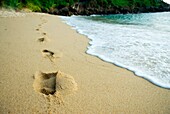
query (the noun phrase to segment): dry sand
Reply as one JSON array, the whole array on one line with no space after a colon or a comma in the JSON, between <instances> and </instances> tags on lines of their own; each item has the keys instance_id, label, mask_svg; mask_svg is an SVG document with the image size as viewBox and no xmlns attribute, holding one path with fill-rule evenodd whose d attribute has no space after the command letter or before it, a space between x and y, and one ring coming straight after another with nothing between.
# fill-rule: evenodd
<instances>
[{"instance_id":1,"label":"dry sand","mask_svg":"<svg viewBox=\"0 0 170 114\"><path fill-rule=\"evenodd\" d=\"M125 69L120 68L109 63L104 62L96 57L85 54L89 40L84 36L79 34L69 26L63 23L59 17L46 14L38 14L32 13L21 16L4 16L1 12L0 21L0 99L0 114L5 114L9 113L14 114L62 114L66 113L81 114L104 114L108 113L117 114L166 114L170 113L170 90L165 89L158 87L143 79L134 75L133 73Z\"/></svg>"}]
</instances>

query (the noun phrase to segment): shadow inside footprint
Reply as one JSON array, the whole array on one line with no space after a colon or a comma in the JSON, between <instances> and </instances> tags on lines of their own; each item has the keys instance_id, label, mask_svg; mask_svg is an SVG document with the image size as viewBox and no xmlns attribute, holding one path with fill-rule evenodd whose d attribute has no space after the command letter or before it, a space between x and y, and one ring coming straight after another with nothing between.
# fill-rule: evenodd
<instances>
[{"instance_id":1,"label":"shadow inside footprint","mask_svg":"<svg viewBox=\"0 0 170 114\"><path fill-rule=\"evenodd\" d=\"M75 90L77 90L77 85L72 76L70 76L59 71L58 72L50 73L37 72L34 76L35 78L33 85L34 89L39 92L46 95L54 95L57 91L62 93L65 94L69 92L71 92Z\"/></svg>"},{"instance_id":2,"label":"shadow inside footprint","mask_svg":"<svg viewBox=\"0 0 170 114\"><path fill-rule=\"evenodd\" d=\"M36 30L37 31L39 31L38 27Z\"/></svg>"},{"instance_id":3,"label":"shadow inside footprint","mask_svg":"<svg viewBox=\"0 0 170 114\"><path fill-rule=\"evenodd\" d=\"M44 32L44 33L41 34L46 35L48 34Z\"/></svg>"},{"instance_id":4,"label":"shadow inside footprint","mask_svg":"<svg viewBox=\"0 0 170 114\"><path fill-rule=\"evenodd\" d=\"M39 38L38 41L40 42L44 42L45 40L45 38Z\"/></svg>"},{"instance_id":5,"label":"shadow inside footprint","mask_svg":"<svg viewBox=\"0 0 170 114\"><path fill-rule=\"evenodd\" d=\"M42 52L50 56L53 56L54 54L55 53L46 49L45 48Z\"/></svg>"},{"instance_id":6,"label":"shadow inside footprint","mask_svg":"<svg viewBox=\"0 0 170 114\"><path fill-rule=\"evenodd\" d=\"M51 62L55 62L57 59L61 58L63 54L61 53L63 52L57 51L55 53L49 50L45 49L43 50L42 51L42 55L46 58L48 58Z\"/></svg>"}]
</instances>

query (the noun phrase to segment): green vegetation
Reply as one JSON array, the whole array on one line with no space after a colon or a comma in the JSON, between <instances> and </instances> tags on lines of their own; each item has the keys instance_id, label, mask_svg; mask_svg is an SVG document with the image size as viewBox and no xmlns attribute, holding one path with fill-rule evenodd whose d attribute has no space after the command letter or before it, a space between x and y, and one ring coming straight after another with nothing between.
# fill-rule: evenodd
<instances>
[{"instance_id":1,"label":"green vegetation","mask_svg":"<svg viewBox=\"0 0 170 114\"><path fill-rule=\"evenodd\" d=\"M21 4L20 0L3 0L5 1L1 1L1 4L6 7L19 8L21 8Z\"/></svg>"},{"instance_id":2,"label":"green vegetation","mask_svg":"<svg viewBox=\"0 0 170 114\"><path fill-rule=\"evenodd\" d=\"M158 3L162 0L96 0L99 5L104 6L109 6L107 5L122 7L139 7L152 6L156 6L160 4Z\"/></svg>"},{"instance_id":3,"label":"green vegetation","mask_svg":"<svg viewBox=\"0 0 170 114\"><path fill-rule=\"evenodd\" d=\"M1 0L0 3L1 6L11 8L17 9L26 8L32 9L30 10L35 11L47 11L47 12L52 9L65 7L66 6L70 6L74 4L76 2L82 2L86 4L87 4L91 1L95 2L97 6L108 7L114 6L119 7L128 7L130 8L141 7L158 6L161 0Z\"/></svg>"},{"instance_id":4,"label":"green vegetation","mask_svg":"<svg viewBox=\"0 0 170 114\"><path fill-rule=\"evenodd\" d=\"M27 8L31 9L33 11L43 11L41 10L47 11L51 8L54 8L68 6L74 4L76 2L78 2L78 0L1 0L0 3L1 6L8 8L12 8L16 9Z\"/></svg>"}]
</instances>

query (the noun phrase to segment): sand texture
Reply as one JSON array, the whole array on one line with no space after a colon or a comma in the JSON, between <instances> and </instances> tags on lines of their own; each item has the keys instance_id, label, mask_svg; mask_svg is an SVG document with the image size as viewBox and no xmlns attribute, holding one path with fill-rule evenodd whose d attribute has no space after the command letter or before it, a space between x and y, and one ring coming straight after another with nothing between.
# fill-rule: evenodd
<instances>
[{"instance_id":1,"label":"sand texture","mask_svg":"<svg viewBox=\"0 0 170 114\"><path fill-rule=\"evenodd\" d=\"M104 62L96 57L86 54L86 52L89 40L84 36L79 34L69 26L62 22L62 21L59 17L46 14L31 13L14 16L8 16L1 12L0 19L0 98L0 114L66 114L64 113L73 114L148 114L170 114L170 90L161 88L156 86L142 78L136 76L131 72L125 69L120 68L109 63Z\"/></svg>"}]
</instances>

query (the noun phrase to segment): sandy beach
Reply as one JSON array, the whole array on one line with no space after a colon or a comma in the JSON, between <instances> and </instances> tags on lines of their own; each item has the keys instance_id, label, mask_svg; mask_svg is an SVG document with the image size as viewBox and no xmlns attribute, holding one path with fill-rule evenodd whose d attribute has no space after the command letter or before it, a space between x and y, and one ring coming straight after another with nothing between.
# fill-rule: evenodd
<instances>
[{"instance_id":1,"label":"sandy beach","mask_svg":"<svg viewBox=\"0 0 170 114\"><path fill-rule=\"evenodd\" d=\"M96 57L89 55L85 53L87 49L89 40L84 36L78 33L69 26L67 25L57 16L46 14L34 13L20 14L9 16L2 13L0 15L0 91L0 114L66 114L64 113L73 114L148 114L166 114L170 113L170 90L156 86L144 79L134 75L133 73L127 70L105 62Z\"/></svg>"}]
</instances>

